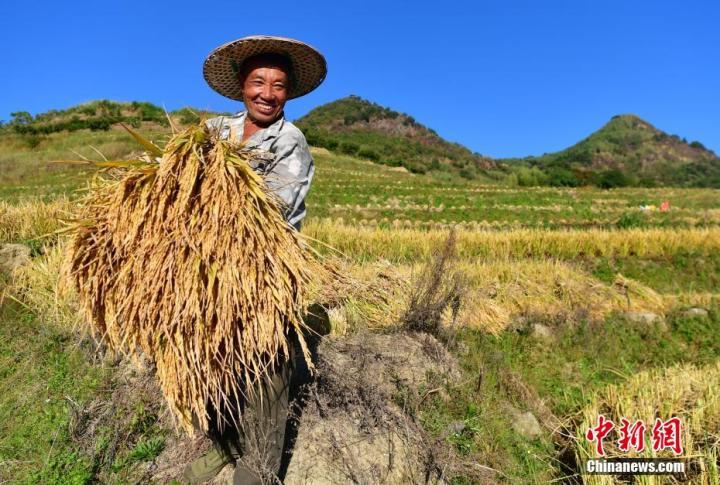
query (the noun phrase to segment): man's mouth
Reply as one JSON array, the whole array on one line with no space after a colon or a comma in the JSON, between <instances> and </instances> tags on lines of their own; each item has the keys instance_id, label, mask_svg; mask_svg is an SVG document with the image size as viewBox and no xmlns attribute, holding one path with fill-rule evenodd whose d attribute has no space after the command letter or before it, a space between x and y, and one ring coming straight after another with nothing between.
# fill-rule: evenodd
<instances>
[{"instance_id":1,"label":"man's mouth","mask_svg":"<svg viewBox=\"0 0 720 485\"><path fill-rule=\"evenodd\" d=\"M259 111L265 114L270 114L275 110L275 106L264 103L262 103L256 102L255 105Z\"/></svg>"}]
</instances>

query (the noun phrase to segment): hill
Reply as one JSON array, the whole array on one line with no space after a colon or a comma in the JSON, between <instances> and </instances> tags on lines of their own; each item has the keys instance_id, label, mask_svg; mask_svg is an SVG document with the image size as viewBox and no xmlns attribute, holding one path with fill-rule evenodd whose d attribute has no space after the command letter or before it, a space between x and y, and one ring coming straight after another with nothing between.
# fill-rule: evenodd
<instances>
[{"instance_id":1,"label":"hill","mask_svg":"<svg viewBox=\"0 0 720 485\"><path fill-rule=\"evenodd\" d=\"M413 117L392 110L356 96L352 95L315 108L294 123L304 132L310 144L392 166L402 166L414 173L425 173L429 171L443 171L456 172L469 179L496 166L489 158L472 152L462 145L445 140L431 129L415 121Z\"/></svg>"},{"instance_id":2,"label":"hill","mask_svg":"<svg viewBox=\"0 0 720 485\"><path fill-rule=\"evenodd\" d=\"M720 187L720 158L697 141L690 142L675 135L667 134L635 115L628 114L615 116L603 127L575 145L562 151L537 157L528 157L519 161L543 171L551 185L594 185L605 187L633 185L652 186L666 185L679 186ZM519 160L507 160L511 165Z\"/></svg>"},{"instance_id":3,"label":"hill","mask_svg":"<svg viewBox=\"0 0 720 485\"><path fill-rule=\"evenodd\" d=\"M436 173L446 178L450 173L471 180L479 178L504 180L511 185L530 186L596 186L604 188L630 186L720 187L720 158L697 141L689 142L683 138L663 132L635 115L617 115L597 131L578 143L562 151L524 158L493 160L445 139L407 114L397 112L352 94L316 108L294 122L302 129L311 145L385 165L404 168L413 173ZM121 102L98 100L61 110L52 110L34 116L28 112L15 112L8 123L0 122L1 146L4 152L0 159L0 165L9 170L18 160L18 149L49 147L71 132L90 141L93 133L112 131L112 126L122 122L158 136L169 133L168 117L181 126L196 122L201 118L227 114L184 108L166 113L164 109L149 102ZM122 134L104 155L122 155Z\"/></svg>"},{"instance_id":4,"label":"hill","mask_svg":"<svg viewBox=\"0 0 720 485\"><path fill-rule=\"evenodd\" d=\"M216 116L218 113L192 109L187 107L166 113L163 108L148 102L119 102L107 100L97 100L77 105L63 110L51 110L34 116L27 111L11 112L12 120L6 124L0 123L0 128L6 132L12 132L28 136L40 136L58 132L67 131L71 132L86 129L97 131L105 131L110 129L113 124L122 122L138 128L143 124L146 128L151 127L161 128L169 126L168 115L175 122L186 124L197 122L202 117Z\"/></svg>"}]
</instances>

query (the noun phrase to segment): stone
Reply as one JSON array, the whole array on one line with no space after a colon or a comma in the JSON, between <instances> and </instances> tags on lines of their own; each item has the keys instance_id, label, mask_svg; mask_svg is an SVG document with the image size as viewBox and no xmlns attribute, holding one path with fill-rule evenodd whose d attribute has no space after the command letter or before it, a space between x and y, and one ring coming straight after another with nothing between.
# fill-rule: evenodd
<instances>
[{"instance_id":1,"label":"stone","mask_svg":"<svg viewBox=\"0 0 720 485\"><path fill-rule=\"evenodd\" d=\"M515 315L517 316L513 316L507 328L508 331L517 332L522 332L528 328L528 320L525 316L519 315Z\"/></svg>"},{"instance_id":2,"label":"stone","mask_svg":"<svg viewBox=\"0 0 720 485\"><path fill-rule=\"evenodd\" d=\"M522 412L508 404L506 407L506 411L510 416L512 420L512 427L514 431L526 438L536 438L542 434L542 429L537 419L534 414L528 411L526 412Z\"/></svg>"},{"instance_id":3,"label":"stone","mask_svg":"<svg viewBox=\"0 0 720 485\"><path fill-rule=\"evenodd\" d=\"M656 322L662 319L659 315L651 312L626 312L622 315L629 321L635 323L644 323L648 324Z\"/></svg>"},{"instance_id":4,"label":"stone","mask_svg":"<svg viewBox=\"0 0 720 485\"><path fill-rule=\"evenodd\" d=\"M435 472L426 475L425 463L444 459L434 448L433 442L406 412L403 395L418 400L429 395L427 389L437 389L460 378L456 360L437 340L427 334L375 334L363 332L344 337L325 337L317 349L316 376L308 391L313 398L308 401L302 412L293 454L284 481L285 485L332 485L338 483L447 483ZM449 424L447 433L462 432L466 425L460 421Z\"/></svg>"},{"instance_id":5,"label":"stone","mask_svg":"<svg viewBox=\"0 0 720 485\"><path fill-rule=\"evenodd\" d=\"M459 434L463 432L465 430L466 426L464 422L460 421L454 421L448 425L447 430L449 434Z\"/></svg>"},{"instance_id":6,"label":"stone","mask_svg":"<svg viewBox=\"0 0 720 485\"><path fill-rule=\"evenodd\" d=\"M31 258L31 253L30 248L22 244L2 244L0 247L0 272L10 274L13 270L30 262Z\"/></svg>"},{"instance_id":7,"label":"stone","mask_svg":"<svg viewBox=\"0 0 720 485\"><path fill-rule=\"evenodd\" d=\"M707 317L709 314L708 310L698 307L693 307L683 311L682 314L685 317Z\"/></svg>"},{"instance_id":8,"label":"stone","mask_svg":"<svg viewBox=\"0 0 720 485\"><path fill-rule=\"evenodd\" d=\"M629 312L624 313L623 315L627 321L634 323L648 325L655 325L662 330L667 330L668 328L667 324L662 316L651 312Z\"/></svg>"},{"instance_id":9,"label":"stone","mask_svg":"<svg viewBox=\"0 0 720 485\"><path fill-rule=\"evenodd\" d=\"M539 340L546 341L550 341L554 340L554 336L552 330L548 326L541 324L535 323L531 325L530 334L535 338Z\"/></svg>"}]
</instances>

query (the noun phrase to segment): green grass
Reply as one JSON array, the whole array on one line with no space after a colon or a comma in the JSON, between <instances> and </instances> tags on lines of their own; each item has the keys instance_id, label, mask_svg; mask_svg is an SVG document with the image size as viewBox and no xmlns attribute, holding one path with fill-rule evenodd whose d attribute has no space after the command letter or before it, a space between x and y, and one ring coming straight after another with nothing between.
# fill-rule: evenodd
<instances>
[{"instance_id":1,"label":"green grass","mask_svg":"<svg viewBox=\"0 0 720 485\"><path fill-rule=\"evenodd\" d=\"M96 363L91 350L87 349L74 332L62 329L51 322L42 322L24 306L12 300L7 300L0 308L0 389L4 390L0 397L0 483L38 484L136 483L145 471L137 464L154 460L165 447L166 436L172 432L159 422L157 396L144 389L133 390L122 400L115 402L111 394L129 378L116 379L117 368ZM75 428L90 400L97 400L110 407L95 429Z\"/></svg>"},{"instance_id":2,"label":"green grass","mask_svg":"<svg viewBox=\"0 0 720 485\"><path fill-rule=\"evenodd\" d=\"M465 221L483 221L503 227L540 227L553 228L616 227L630 217L635 225L643 227L694 227L720 224L720 193L717 189L637 188L606 190L587 188L516 188L467 180L449 173L436 173L424 176L398 172L386 167L348 156L335 154L315 154L316 174L307 202L309 218L340 218L349 223L372 222L389 227L394 219L449 224ZM77 153L94 160L101 160L91 145L110 158L122 158L137 150L135 142L122 130L113 129L106 132L78 131L70 133L55 133L48 136L35 148L27 147L19 135L0 135L0 200L17 201L30 196L48 199L61 194L73 195L95 171L90 167L61 166L49 161L63 159L77 159ZM641 212L640 205L658 205L665 200L670 201L670 212L656 210ZM161 131L144 133L161 142L167 135Z\"/></svg>"},{"instance_id":3,"label":"green grass","mask_svg":"<svg viewBox=\"0 0 720 485\"><path fill-rule=\"evenodd\" d=\"M609 229L620 227L629 214L637 227L683 227L712 226L720 224L720 191L713 189L630 188L607 190L592 188L515 188L494 184L482 184L443 174L423 176L400 172L346 156L319 154L314 156L316 163L316 176L307 201L309 216L313 218L340 218L349 223L368 223L374 221L381 226L388 226L395 220L453 223L465 221L483 221L504 226L525 227L568 228L603 227ZM670 210L662 213L658 208L664 200L670 201ZM640 206L655 206L655 210L641 211Z\"/></svg>"},{"instance_id":4,"label":"green grass","mask_svg":"<svg viewBox=\"0 0 720 485\"><path fill-rule=\"evenodd\" d=\"M43 324L29 310L11 300L0 307L0 389L4 389L0 397L0 464L0 480L13 478L21 483L84 483L90 472L90 462L74 453L68 429L72 407L82 405L93 393L103 378L105 370L90 363L85 352L79 348L77 336L70 332Z\"/></svg>"},{"instance_id":5,"label":"green grass","mask_svg":"<svg viewBox=\"0 0 720 485\"><path fill-rule=\"evenodd\" d=\"M470 351L459 353L463 374L460 385L449 388L449 398L438 397L428 401L420 413L422 423L431 433L453 445L459 453L475 462L501 471L511 482L534 483L545 482L562 475L556 449L549 435L534 439L524 438L515 432L505 407L509 403L522 411L529 410L542 421L544 405L566 425L571 426L581 410L590 403L592 393L609 384L619 383L636 373L653 367L662 368L680 362L701 364L714 362L720 354L720 335L716 330L720 320L720 308L714 306L708 317L684 317L679 314L669 316L666 329L653 325L639 325L628 322L617 316L612 316L601 322L582 321L576 328L560 322L554 329L557 341L553 344L538 340L525 331L504 333L497 337L470 330L461 332L460 340ZM462 423L464 427L460 432L448 431L453 423ZM532 390L529 398L522 385Z\"/></svg>"},{"instance_id":6,"label":"green grass","mask_svg":"<svg viewBox=\"0 0 720 485\"><path fill-rule=\"evenodd\" d=\"M4 133L0 133L0 199L12 202L32 197L49 199L62 194L71 195L77 189L84 186L89 177L95 172L95 167L88 165L73 165L52 163L59 160L80 160L84 157L89 160L99 161L103 159L97 150L109 160L123 158L139 150L137 145L124 130L114 128L108 131L95 131L83 130L72 132L54 133L44 136L38 146L30 147L22 135ZM152 140L161 140L166 138L164 132L143 130Z\"/></svg>"},{"instance_id":7,"label":"green grass","mask_svg":"<svg viewBox=\"0 0 720 485\"><path fill-rule=\"evenodd\" d=\"M581 260L581 265L601 281L612 283L618 273L647 285L658 292L671 294L685 292L717 292L720 287L720 255L716 254L701 255L690 253L676 253L662 258L652 258L646 259L634 257L622 258L597 258Z\"/></svg>"}]
</instances>

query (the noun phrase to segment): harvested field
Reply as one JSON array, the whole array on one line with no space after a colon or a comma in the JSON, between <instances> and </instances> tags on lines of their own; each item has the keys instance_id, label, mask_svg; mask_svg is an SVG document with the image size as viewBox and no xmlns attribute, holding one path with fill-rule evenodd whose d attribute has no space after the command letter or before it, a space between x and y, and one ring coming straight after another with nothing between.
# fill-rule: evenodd
<instances>
[{"instance_id":1,"label":"harvested field","mask_svg":"<svg viewBox=\"0 0 720 485\"><path fill-rule=\"evenodd\" d=\"M457 180L439 183L431 177L408 174L329 152L316 153L317 175L308 204L310 217L303 229L315 248L331 259L341 277L310 288L311 312L304 320L331 334L319 348L317 380L309 386L287 483L309 483L312 476L323 475L329 483L430 481L453 477L459 483L606 483L581 474L582 462L591 450L582 435L599 412L649 421L654 412L666 420L675 414L684 418L687 448L710 464L717 457L711 386L720 349L718 191L707 189L573 189L504 187ZM76 210L80 188L90 175L75 168L36 178L14 171L0 190L0 242L26 245L31 259L0 278L0 386L0 463L0 479L25 483L59 483L65 477L114 483L167 483L210 444L200 436L190 439L173 428L170 410L162 401L151 369L115 359L76 330L87 324L75 292L59 293L58 276L68 237L53 232L66 226L56 219ZM457 229L457 254L451 269L463 275L467 287L456 315L446 309L433 344L401 328L418 279L453 226ZM713 483L714 469L708 465L697 477L698 483ZM670 211L638 209L668 199Z\"/></svg>"}]
</instances>

